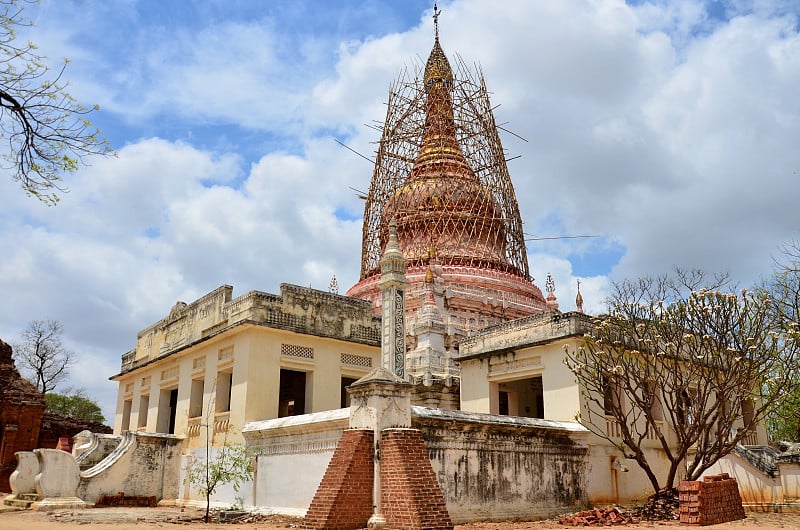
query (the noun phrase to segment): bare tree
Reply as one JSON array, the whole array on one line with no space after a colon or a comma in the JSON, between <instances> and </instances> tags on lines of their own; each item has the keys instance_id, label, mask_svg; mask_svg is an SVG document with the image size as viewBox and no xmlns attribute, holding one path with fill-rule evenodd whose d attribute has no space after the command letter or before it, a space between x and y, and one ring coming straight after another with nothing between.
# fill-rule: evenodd
<instances>
[{"instance_id":1,"label":"bare tree","mask_svg":"<svg viewBox=\"0 0 800 530\"><path fill-rule=\"evenodd\" d=\"M74 354L62 344L61 337L63 330L62 325L56 320L34 320L21 332L22 342L16 345L14 349L16 359L22 372L31 379L42 393L50 392L62 381L68 376L68 369L73 361Z\"/></svg>"},{"instance_id":2,"label":"bare tree","mask_svg":"<svg viewBox=\"0 0 800 530\"><path fill-rule=\"evenodd\" d=\"M796 240L779 247L780 255L774 258L775 267L773 276L766 282L766 286L772 295L776 303L776 312L780 320L780 325L785 327L798 320L800 316L800 240Z\"/></svg>"},{"instance_id":3,"label":"bare tree","mask_svg":"<svg viewBox=\"0 0 800 530\"><path fill-rule=\"evenodd\" d=\"M774 303L767 293L758 291L735 294L699 288L703 284L721 288L728 283L726 276L709 278L700 271L679 271L674 275L620 282L609 301L609 314L596 318L593 332L586 335L583 347L566 351L565 361L581 384L586 424L594 433L606 439L642 468L657 493L672 489L680 471L684 470L686 479L695 480L712 465L748 438L760 421L778 405L785 393L796 388L798 371L798 328L776 330ZM666 475L658 473L655 453L645 448L653 443L658 447L669 464Z\"/></svg>"},{"instance_id":4,"label":"bare tree","mask_svg":"<svg viewBox=\"0 0 800 530\"><path fill-rule=\"evenodd\" d=\"M101 134L85 117L98 107L87 108L75 100L66 90L68 85L62 78L68 61L64 61L61 67L52 72L46 64L46 59L31 42L16 43L17 28L33 25L22 14L23 8L20 4L36 4L35 0L0 0L0 138L8 143L1 155L7 162L5 169L13 169L13 178L19 182L24 191L50 205L59 201L58 193L67 191L61 183L62 175L76 170L85 157L96 154L111 154L110 148Z\"/></svg>"}]
</instances>

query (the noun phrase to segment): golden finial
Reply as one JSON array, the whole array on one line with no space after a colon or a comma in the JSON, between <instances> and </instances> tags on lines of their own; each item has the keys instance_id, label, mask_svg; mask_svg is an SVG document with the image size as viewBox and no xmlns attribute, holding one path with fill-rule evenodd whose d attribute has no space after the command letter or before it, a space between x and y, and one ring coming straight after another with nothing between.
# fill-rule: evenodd
<instances>
[{"instance_id":1,"label":"golden finial","mask_svg":"<svg viewBox=\"0 0 800 530\"><path fill-rule=\"evenodd\" d=\"M576 304L577 310L579 313L583 313L583 298L580 292L580 281L578 278L577 283L577 289Z\"/></svg>"},{"instance_id":2,"label":"golden finial","mask_svg":"<svg viewBox=\"0 0 800 530\"><path fill-rule=\"evenodd\" d=\"M431 266L428 266L425 278L425 283L430 284L434 283L434 275L430 267Z\"/></svg>"},{"instance_id":3,"label":"golden finial","mask_svg":"<svg viewBox=\"0 0 800 530\"><path fill-rule=\"evenodd\" d=\"M435 36L436 40L438 40L439 34L438 19L441 13L441 12L438 8L437 2L434 2L434 13L432 19L433 17L435 28Z\"/></svg>"},{"instance_id":4,"label":"golden finial","mask_svg":"<svg viewBox=\"0 0 800 530\"><path fill-rule=\"evenodd\" d=\"M448 86L452 84L454 78L450 64L439 43L439 35L438 18L442 12L438 8L437 2L434 6L435 40L434 46L429 57L425 68L424 79L426 87L433 82L441 82Z\"/></svg>"}]
</instances>

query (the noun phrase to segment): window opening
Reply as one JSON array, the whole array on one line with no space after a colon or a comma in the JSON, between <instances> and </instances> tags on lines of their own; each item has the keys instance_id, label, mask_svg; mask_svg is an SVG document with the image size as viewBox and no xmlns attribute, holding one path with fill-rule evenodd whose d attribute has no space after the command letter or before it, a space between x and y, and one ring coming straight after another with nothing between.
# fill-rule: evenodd
<instances>
[{"instance_id":1,"label":"window opening","mask_svg":"<svg viewBox=\"0 0 800 530\"><path fill-rule=\"evenodd\" d=\"M193 418L202 416L203 399L204 389L204 379L195 379L197 380L192 380L189 409L189 417Z\"/></svg>"},{"instance_id":2,"label":"window opening","mask_svg":"<svg viewBox=\"0 0 800 530\"><path fill-rule=\"evenodd\" d=\"M218 372L217 377L217 383L215 401L215 412L218 413L226 412L230 411L231 394L232 386L232 371L225 372Z\"/></svg>"},{"instance_id":3,"label":"window opening","mask_svg":"<svg viewBox=\"0 0 800 530\"><path fill-rule=\"evenodd\" d=\"M138 414L137 429L140 430L146 429L149 404L149 395L142 395L140 398Z\"/></svg>"},{"instance_id":4,"label":"window opening","mask_svg":"<svg viewBox=\"0 0 800 530\"><path fill-rule=\"evenodd\" d=\"M121 427L121 432L124 432L130 430L130 420L132 405L132 400L125 400L123 404L122 418Z\"/></svg>"},{"instance_id":5,"label":"window opening","mask_svg":"<svg viewBox=\"0 0 800 530\"><path fill-rule=\"evenodd\" d=\"M287 369L280 369L279 401L278 417L283 417L304 414L305 410L306 384L306 373Z\"/></svg>"},{"instance_id":6,"label":"window opening","mask_svg":"<svg viewBox=\"0 0 800 530\"><path fill-rule=\"evenodd\" d=\"M340 407L345 408L350 406L350 396L346 389L350 385L358 380L354 378L345 377L341 377L341 396Z\"/></svg>"},{"instance_id":7,"label":"window opening","mask_svg":"<svg viewBox=\"0 0 800 530\"><path fill-rule=\"evenodd\" d=\"M523 417L544 419L544 400L542 378L540 375L535 377L505 382L499 385L498 403L499 407L499 414L504 415L511 415Z\"/></svg>"},{"instance_id":8,"label":"window opening","mask_svg":"<svg viewBox=\"0 0 800 530\"><path fill-rule=\"evenodd\" d=\"M509 415L509 396L508 392L503 391L499 391L499 397L498 402L499 412L498 410L499 415Z\"/></svg>"},{"instance_id":9,"label":"window opening","mask_svg":"<svg viewBox=\"0 0 800 530\"><path fill-rule=\"evenodd\" d=\"M741 404L742 412L743 423L745 429L751 429L754 425L754 403L752 399L744 399Z\"/></svg>"},{"instance_id":10,"label":"window opening","mask_svg":"<svg viewBox=\"0 0 800 530\"><path fill-rule=\"evenodd\" d=\"M178 388L171 389L161 389L159 398L156 431L160 433L174 434Z\"/></svg>"}]
</instances>

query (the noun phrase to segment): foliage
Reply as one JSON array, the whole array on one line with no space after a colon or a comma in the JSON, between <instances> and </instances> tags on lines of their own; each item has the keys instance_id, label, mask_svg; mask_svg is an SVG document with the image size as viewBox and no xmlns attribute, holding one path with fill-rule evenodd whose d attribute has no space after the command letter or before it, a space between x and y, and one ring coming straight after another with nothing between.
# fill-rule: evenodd
<instances>
[{"instance_id":1,"label":"foliage","mask_svg":"<svg viewBox=\"0 0 800 530\"><path fill-rule=\"evenodd\" d=\"M672 488L680 470L685 470L685 479L694 480L739 443L743 443L756 426L796 385L798 370L798 328L776 329L774 303L765 291L742 291L739 295L697 287L705 282L713 287L726 285L725 277L708 281L702 272L678 270L675 277L648 278L616 284L614 294L609 301L609 314L595 319L593 331L585 336L584 345L566 353L565 361L582 386L587 426L596 434L608 440L643 469L656 492ZM644 446L654 442L661 450L669 465L666 476L659 476ZM607 429L607 419L611 421L612 430Z\"/></svg>"},{"instance_id":2,"label":"foliage","mask_svg":"<svg viewBox=\"0 0 800 530\"><path fill-rule=\"evenodd\" d=\"M65 348L61 340L63 329L61 324L54 320L34 320L21 332L22 342L15 345L14 349L15 357L20 369L37 387L41 392L46 394L52 390L68 376L68 367L72 364L74 354Z\"/></svg>"},{"instance_id":3,"label":"foliage","mask_svg":"<svg viewBox=\"0 0 800 530\"><path fill-rule=\"evenodd\" d=\"M198 459L194 462L189 471L188 480L206 499L206 506L205 523L209 521L210 501L211 497L215 492L218 486L229 482L237 493L243 483L252 479L253 471L251 462L252 456L248 450L241 444L232 445L227 443L218 449L212 458L207 449L207 457Z\"/></svg>"},{"instance_id":4,"label":"foliage","mask_svg":"<svg viewBox=\"0 0 800 530\"><path fill-rule=\"evenodd\" d=\"M230 444L227 440L228 435L232 434L230 427L224 434L224 442L223 446L215 450L215 454L212 458L211 438L212 434L218 380L216 378L208 395L208 400L205 407L206 413L204 428L206 436L205 451L205 458L196 460L192 465L187 476L188 482L201 492L206 499L206 508L204 520L208 523L210 510L211 498L219 485L231 482L236 493L243 483L252 479L253 474L252 461L252 454L242 444Z\"/></svg>"},{"instance_id":5,"label":"foliage","mask_svg":"<svg viewBox=\"0 0 800 530\"><path fill-rule=\"evenodd\" d=\"M49 393L45 394L46 409L60 415L83 420L91 422L104 423L105 419L100 407L97 403L86 396L84 390L80 390L70 395L54 393Z\"/></svg>"},{"instance_id":6,"label":"foliage","mask_svg":"<svg viewBox=\"0 0 800 530\"><path fill-rule=\"evenodd\" d=\"M88 155L112 153L107 142L86 117L99 107L87 108L74 99L67 91L68 84L63 78L68 60L52 72L46 63L46 57L40 54L33 42L17 43L17 28L33 25L23 14L23 4L34 4L36 0L0 0L0 138L8 143L0 155L8 162L4 169L13 169L13 176L25 192L48 204L55 204L59 199L58 193L67 191L61 182L63 173L74 172Z\"/></svg>"},{"instance_id":7,"label":"foliage","mask_svg":"<svg viewBox=\"0 0 800 530\"><path fill-rule=\"evenodd\" d=\"M762 285L762 289L768 293L775 302L774 309L778 329L784 332L800 321L800 241L795 240L780 248L780 254L775 260L773 275ZM767 419L767 427L770 438L773 442L782 441L800 441L800 389L787 393L783 401L771 413Z\"/></svg>"},{"instance_id":8,"label":"foliage","mask_svg":"<svg viewBox=\"0 0 800 530\"><path fill-rule=\"evenodd\" d=\"M787 441L796 442L800 442L800 391L796 390L785 397L778 407L768 415L766 424L769 437L772 442Z\"/></svg>"}]
</instances>

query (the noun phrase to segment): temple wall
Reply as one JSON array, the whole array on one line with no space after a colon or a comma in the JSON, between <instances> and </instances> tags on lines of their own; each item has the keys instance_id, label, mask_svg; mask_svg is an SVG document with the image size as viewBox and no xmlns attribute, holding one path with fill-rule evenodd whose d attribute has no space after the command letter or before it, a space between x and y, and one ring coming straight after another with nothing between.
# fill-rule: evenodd
<instances>
[{"instance_id":1,"label":"temple wall","mask_svg":"<svg viewBox=\"0 0 800 530\"><path fill-rule=\"evenodd\" d=\"M741 456L731 453L714 464L704 475L727 473L732 477L736 478L744 505L747 509L758 510L765 509L771 511L800 511L800 465L796 462L777 462L776 469L771 473L766 473Z\"/></svg>"},{"instance_id":2,"label":"temple wall","mask_svg":"<svg viewBox=\"0 0 800 530\"><path fill-rule=\"evenodd\" d=\"M800 464L796 463L779 463L781 492L783 492L783 502L790 503L800 503Z\"/></svg>"},{"instance_id":3,"label":"temple wall","mask_svg":"<svg viewBox=\"0 0 800 530\"><path fill-rule=\"evenodd\" d=\"M174 499L178 496L181 438L167 435L135 433L127 433L122 438L118 447L96 465L82 472L77 496L89 503L94 503L103 495L115 495L121 492L129 496L155 496L159 499Z\"/></svg>"},{"instance_id":4,"label":"temple wall","mask_svg":"<svg viewBox=\"0 0 800 530\"><path fill-rule=\"evenodd\" d=\"M491 519L542 518L585 504L587 488L586 430L574 423L480 415L412 406L412 426L422 432L435 474L443 490L450 516L456 523ZM256 453L256 475L245 502L260 511L304 515L324 474L342 432L348 427L349 409L250 423L242 430L247 446ZM223 502L221 495L214 499Z\"/></svg>"},{"instance_id":5,"label":"temple wall","mask_svg":"<svg viewBox=\"0 0 800 530\"><path fill-rule=\"evenodd\" d=\"M587 476L587 498L592 505L643 503L654 491L652 485L644 472L634 460L623 458L622 452L612 446L592 433L590 437L590 449L588 457ZM664 454L663 450L654 448L644 448L648 460L657 476L665 477L669 467L669 463Z\"/></svg>"},{"instance_id":6,"label":"temple wall","mask_svg":"<svg viewBox=\"0 0 800 530\"><path fill-rule=\"evenodd\" d=\"M368 302L283 283L280 296L254 291L231 300L231 287L223 286L190 304L176 304L169 316L139 333L137 349L123 356L121 373L111 378L119 383L114 429L118 435L127 430L187 435L189 449L204 447L206 438L206 425L211 425L208 437L213 445L242 441L240 432L245 423L275 418L295 412L300 414L335 409L342 407L343 381L361 378L379 362L380 319L373 317ZM302 373L302 390L293 389L291 398L280 402L281 370ZM288 410L287 401L296 402L297 409ZM288 372L287 378L300 376Z\"/></svg>"},{"instance_id":7,"label":"temple wall","mask_svg":"<svg viewBox=\"0 0 800 530\"><path fill-rule=\"evenodd\" d=\"M575 423L463 413L413 407L412 426L422 431L434 469L442 488L450 515L454 523L488 520L504 520L518 518L542 518L572 510L585 504L587 492L587 431Z\"/></svg>"},{"instance_id":8,"label":"temple wall","mask_svg":"<svg viewBox=\"0 0 800 530\"><path fill-rule=\"evenodd\" d=\"M246 502L261 511L303 516L309 507L343 431L348 428L349 408L251 423L246 425L242 432L248 448L255 454L255 467L254 480Z\"/></svg>"},{"instance_id":9,"label":"temple wall","mask_svg":"<svg viewBox=\"0 0 800 530\"><path fill-rule=\"evenodd\" d=\"M505 383L513 382L535 377L541 377L544 418L559 421L574 421L580 412L580 396L573 373L563 363L563 348L565 344L574 345L576 339L570 338L555 341L536 347L521 348L485 357L476 357L460 361L461 371L461 410L487 414L499 414L498 392ZM530 416L525 410L509 410L510 415Z\"/></svg>"},{"instance_id":10,"label":"temple wall","mask_svg":"<svg viewBox=\"0 0 800 530\"><path fill-rule=\"evenodd\" d=\"M252 322L278 329L377 346L380 331L378 322L372 315L371 305L363 301L289 284L282 284L280 295L253 291L232 299L233 287L222 286L191 303L177 302L166 317L139 332L135 349L122 356L121 375L155 360L171 354L217 334L229 327L242 322Z\"/></svg>"}]
</instances>

